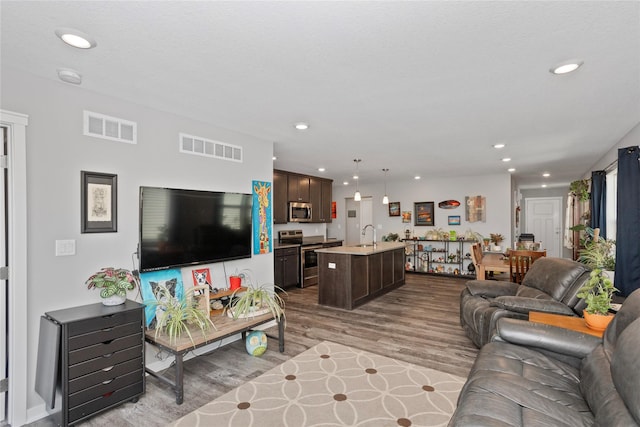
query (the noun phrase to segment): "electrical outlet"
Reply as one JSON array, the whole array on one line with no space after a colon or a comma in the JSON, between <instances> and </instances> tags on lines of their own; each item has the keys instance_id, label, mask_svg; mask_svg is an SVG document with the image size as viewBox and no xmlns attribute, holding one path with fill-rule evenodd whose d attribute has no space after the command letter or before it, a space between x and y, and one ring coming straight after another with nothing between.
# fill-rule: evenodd
<instances>
[{"instance_id":1,"label":"electrical outlet","mask_svg":"<svg viewBox=\"0 0 640 427\"><path fill-rule=\"evenodd\" d=\"M329 263L328 264L328 268L331 269L336 269L336 264L331 262Z\"/></svg>"},{"instance_id":2,"label":"electrical outlet","mask_svg":"<svg viewBox=\"0 0 640 427\"><path fill-rule=\"evenodd\" d=\"M76 254L76 241L72 239L68 240L55 240L55 256L70 256Z\"/></svg>"}]
</instances>

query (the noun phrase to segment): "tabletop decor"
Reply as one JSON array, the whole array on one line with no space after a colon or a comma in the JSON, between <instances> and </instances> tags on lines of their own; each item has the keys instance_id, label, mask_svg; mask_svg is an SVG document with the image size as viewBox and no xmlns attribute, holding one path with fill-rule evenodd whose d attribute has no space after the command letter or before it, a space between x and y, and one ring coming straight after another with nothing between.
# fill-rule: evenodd
<instances>
[{"instance_id":1,"label":"tabletop decor","mask_svg":"<svg viewBox=\"0 0 640 427\"><path fill-rule=\"evenodd\" d=\"M614 286L612 280L605 274L601 268L594 268L591 272L588 280L576 296L584 299L586 306L583 313L587 326L595 330L604 330L614 316L608 312L612 308L611 303L614 293L618 291Z\"/></svg>"},{"instance_id":2,"label":"tabletop decor","mask_svg":"<svg viewBox=\"0 0 640 427\"><path fill-rule=\"evenodd\" d=\"M97 288L101 289L100 295L102 298L102 303L107 306L123 304L126 299L126 292L135 289L138 282L136 277L128 270L119 268L108 267L102 269L88 278L85 283L89 289Z\"/></svg>"}]
</instances>

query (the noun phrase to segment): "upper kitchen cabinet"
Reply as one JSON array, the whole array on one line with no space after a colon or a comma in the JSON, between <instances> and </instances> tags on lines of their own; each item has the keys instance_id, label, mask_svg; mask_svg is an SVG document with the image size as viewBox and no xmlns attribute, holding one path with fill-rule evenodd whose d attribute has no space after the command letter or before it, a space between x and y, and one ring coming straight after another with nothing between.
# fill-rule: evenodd
<instances>
[{"instance_id":1,"label":"upper kitchen cabinet","mask_svg":"<svg viewBox=\"0 0 640 427\"><path fill-rule=\"evenodd\" d=\"M288 201L293 202L310 202L310 181L309 176L300 175L294 174L288 174Z\"/></svg>"},{"instance_id":2,"label":"upper kitchen cabinet","mask_svg":"<svg viewBox=\"0 0 640 427\"><path fill-rule=\"evenodd\" d=\"M274 170L273 175L273 222L276 224L286 224L288 220L288 175L285 171Z\"/></svg>"},{"instance_id":3,"label":"upper kitchen cabinet","mask_svg":"<svg viewBox=\"0 0 640 427\"><path fill-rule=\"evenodd\" d=\"M332 181L330 180L313 177L310 177L310 199L312 206L312 222L317 223L327 223L331 222L331 212L332 190Z\"/></svg>"}]
</instances>

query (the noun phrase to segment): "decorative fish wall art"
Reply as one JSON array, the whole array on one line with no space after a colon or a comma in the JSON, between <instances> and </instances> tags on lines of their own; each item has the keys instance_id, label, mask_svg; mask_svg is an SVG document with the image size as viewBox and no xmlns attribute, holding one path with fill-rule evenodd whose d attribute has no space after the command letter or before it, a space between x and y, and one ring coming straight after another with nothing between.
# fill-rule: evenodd
<instances>
[{"instance_id":1,"label":"decorative fish wall art","mask_svg":"<svg viewBox=\"0 0 640 427\"><path fill-rule=\"evenodd\" d=\"M460 206L460 202L456 200L447 200L439 202L438 207L442 209L454 209Z\"/></svg>"}]
</instances>

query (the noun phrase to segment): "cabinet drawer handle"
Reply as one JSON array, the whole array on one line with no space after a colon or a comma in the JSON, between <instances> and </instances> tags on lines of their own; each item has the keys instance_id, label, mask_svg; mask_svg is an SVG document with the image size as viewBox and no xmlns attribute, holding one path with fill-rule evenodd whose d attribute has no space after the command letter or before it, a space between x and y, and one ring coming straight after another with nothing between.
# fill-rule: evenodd
<instances>
[{"instance_id":1,"label":"cabinet drawer handle","mask_svg":"<svg viewBox=\"0 0 640 427\"><path fill-rule=\"evenodd\" d=\"M103 340L102 344L107 345L113 342L115 340L113 339L110 340L104 341Z\"/></svg>"},{"instance_id":2,"label":"cabinet drawer handle","mask_svg":"<svg viewBox=\"0 0 640 427\"><path fill-rule=\"evenodd\" d=\"M105 385L110 383L115 380L115 378L111 378L113 379L106 380L101 383L104 384L105 384Z\"/></svg>"},{"instance_id":3,"label":"cabinet drawer handle","mask_svg":"<svg viewBox=\"0 0 640 427\"><path fill-rule=\"evenodd\" d=\"M109 328L104 328L100 331L104 332L108 332L114 329L111 327L107 327Z\"/></svg>"},{"instance_id":4,"label":"cabinet drawer handle","mask_svg":"<svg viewBox=\"0 0 640 427\"><path fill-rule=\"evenodd\" d=\"M111 365L113 366L106 367L102 369L102 371L107 372L113 369L115 365Z\"/></svg>"},{"instance_id":5,"label":"cabinet drawer handle","mask_svg":"<svg viewBox=\"0 0 640 427\"><path fill-rule=\"evenodd\" d=\"M108 358L112 356L114 354L112 353L107 353L109 354L105 354L101 357L105 358Z\"/></svg>"},{"instance_id":6,"label":"cabinet drawer handle","mask_svg":"<svg viewBox=\"0 0 640 427\"><path fill-rule=\"evenodd\" d=\"M111 315L106 315L102 316L103 319L107 319L111 318L116 314L109 314Z\"/></svg>"}]
</instances>

